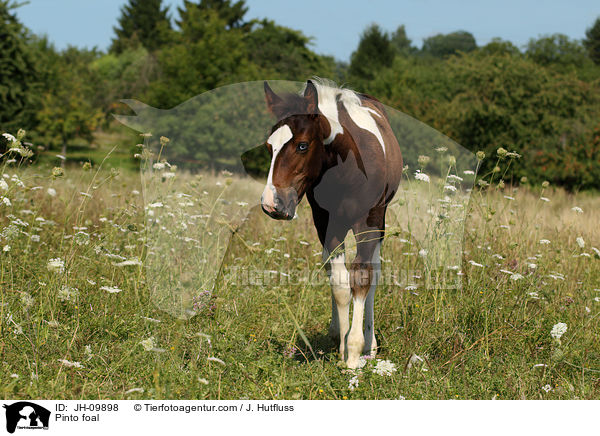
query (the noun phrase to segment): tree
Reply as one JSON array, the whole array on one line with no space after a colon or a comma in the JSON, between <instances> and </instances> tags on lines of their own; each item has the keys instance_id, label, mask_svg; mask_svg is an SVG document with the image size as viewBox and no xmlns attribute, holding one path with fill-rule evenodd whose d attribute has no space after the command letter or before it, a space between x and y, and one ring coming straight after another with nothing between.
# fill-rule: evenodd
<instances>
[{"instance_id":1,"label":"tree","mask_svg":"<svg viewBox=\"0 0 600 436\"><path fill-rule=\"evenodd\" d=\"M457 31L449 34L438 34L424 40L422 52L436 57L440 57L444 58L458 53L459 52L469 52L475 50L477 46L474 36L470 33L465 31Z\"/></svg>"},{"instance_id":2,"label":"tree","mask_svg":"<svg viewBox=\"0 0 600 436\"><path fill-rule=\"evenodd\" d=\"M303 81L314 75L320 75L329 78L335 69L333 59L316 54L308 46L312 40L300 31L281 26L270 20L265 19L259 22L254 23L252 30L245 38L249 61L258 66L264 74L264 77L280 77L284 79Z\"/></svg>"},{"instance_id":3,"label":"tree","mask_svg":"<svg viewBox=\"0 0 600 436\"><path fill-rule=\"evenodd\" d=\"M0 75L0 132L15 131L20 128L28 129L33 127L34 121L36 100L38 88L38 66L28 42L29 36L25 28L17 19L15 15L11 10L16 6L5 0L0 0L0 63L2 71Z\"/></svg>"},{"instance_id":4,"label":"tree","mask_svg":"<svg viewBox=\"0 0 600 436\"><path fill-rule=\"evenodd\" d=\"M583 42L588 51L589 55L593 62L600 65L600 17L598 17L595 22L593 26L586 30L586 37Z\"/></svg>"},{"instance_id":5,"label":"tree","mask_svg":"<svg viewBox=\"0 0 600 436\"><path fill-rule=\"evenodd\" d=\"M372 80L378 69L384 67L388 67L392 64L395 53L388 34L381 29L377 24L371 24L362 34L358 47L352 54L349 69L349 75L358 79Z\"/></svg>"},{"instance_id":6,"label":"tree","mask_svg":"<svg viewBox=\"0 0 600 436\"><path fill-rule=\"evenodd\" d=\"M166 43L169 39L169 34L172 30L168 13L169 6L162 8L162 0L129 0L128 4L124 5L121 10L121 16L118 21L119 25L113 28L117 37L112 42L110 52L121 53L128 47L134 47L140 44L150 51L154 51Z\"/></svg>"},{"instance_id":7,"label":"tree","mask_svg":"<svg viewBox=\"0 0 600 436\"><path fill-rule=\"evenodd\" d=\"M177 8L180 19L175 22L181 29L184 25L184 23L190 19L190 8L196 8L202 11L206 11L211 10L217 13L218 17L223 20L227 29L247 28L249 23L244 22L244 17L248 9L245 4L245 0L239 0L234 3L230 0L200 0L196 2L189 0L184 0L183 6Z\"/></svg>"},{"instance_id":8,"label":"tree","mask_svg":"<svg viewBox=\"0 0 600 436\"><path fill-rule=\"evenodd\" d=\"M390 41L397 55L405 56L411 54L415 48L412 45L412 41L407 37L405 27L404 25L400 25L396 30L391 36L391 40Z\"/></svg>"},{"instance_id":9,"label":"tree","mask_svg":"<svg viewBox=\"0 0 600 436\"><path fill-rule=\"evenodd\" d=\"M60 147L61 154L66 157L68 143L76 138L81 138L89 142L102 117L102 112L91 103L94 91L93 84L98 81L89 66L93 60L97 58L97 54L94 50L90 51L70 47L61 53L57 52L52 45L46 43L38 53L47 69L44 82L44 91L41 95L40 107L37 113L38 129L38 139L51 147Z\"/></svg>"},{"instance_id":10,"label":"tree","mask_svg":"<svg viewBox=\"0 0 600 436\"><path fill-rule=\"evenodd\" d=\"M537 39L531 39L527 46L526 55L535 62L542 65L559 65L563 67L582 67L586 60L586 54L583 45L578 41L570 40L565 34L552 34L554 35L544 36Z\"/></svg>"}]
</instances>

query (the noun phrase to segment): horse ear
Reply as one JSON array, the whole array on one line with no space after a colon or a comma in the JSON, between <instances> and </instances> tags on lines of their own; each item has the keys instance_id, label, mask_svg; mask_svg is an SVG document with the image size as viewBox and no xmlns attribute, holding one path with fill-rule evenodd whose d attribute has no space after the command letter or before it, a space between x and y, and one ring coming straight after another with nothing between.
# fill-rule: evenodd
<instances>
[{"instance_id":1,"label":"horse ear","mask_svg":"<svg viewBox=\"0 0 600 436\"><path fill-rule=\"evenodd\" d=\"M273 114L277 116L276 107L281 105L282 99L276 94L274 92L265 80L264 85L265 96L268 110Z\"/></svg>"},{"instance_id":2,"label":"horse ear","mask_svg":"<svg viewBox=\"0 0 600 436\"><path fill-rule=\"evenodd\" d=\"M307 101L307 109L308 113L317 113L318 103L318 95L317 90L314 84L311 80L308 80L304 92L304 96Z\"/></svg>"}]
</instances>

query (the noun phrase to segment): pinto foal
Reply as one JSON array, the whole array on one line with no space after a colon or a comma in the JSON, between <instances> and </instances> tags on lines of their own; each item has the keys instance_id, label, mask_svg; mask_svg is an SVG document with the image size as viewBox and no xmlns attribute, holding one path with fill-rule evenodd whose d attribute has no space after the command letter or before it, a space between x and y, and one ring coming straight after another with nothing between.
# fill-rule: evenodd
<instances>
[{"instance_id":1,"label":"pinto foal","mask_svg":"<svg viewBox=\"0 0 600 436\"><path fill-rule=\"evenodd\" d=\"M266 186L261 197L262 210L274 219L293 219L298 202L306 195L312 210L313 220L321 243L332 289L332 317L329 333L339 344L340 353L349 368L357 368L361 352L375 356L377 349L374 327L373 307L375 290L380 270L380 245L384 235L386 210L398 187L402 172L402 157L398 143L390 126L383 105L372 97L346 89L341 89L321 80L309 80L302 95L288 94L280 96L274 93L265 81L264 86L268 109L280 120L274 125L266 144L272 157ZM351 229L357 242L357 254L348 271L345 261L344 239ZM350 329L349 310L351 298L353 302L353 317Z\"/></svg>"}]
</instances>

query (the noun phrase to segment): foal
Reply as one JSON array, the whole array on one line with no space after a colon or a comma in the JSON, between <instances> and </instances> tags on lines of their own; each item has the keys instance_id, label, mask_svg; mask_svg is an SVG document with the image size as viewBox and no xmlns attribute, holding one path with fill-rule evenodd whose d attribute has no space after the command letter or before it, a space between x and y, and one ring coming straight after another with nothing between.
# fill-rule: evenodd
<instances>
[{"instance_id":1,"label":"foal","mask_svg":"<svg viewBox=\"0 0 600 436\"><path fill-rule=\"evenodd\" d=\"M288 94L280 96L274 93L266 81L264 85L267 107L279 120L274 126L266 144L272 157L266 186L261 197L262 210L274 219L293 219L297 205L305 194L311 207L314 222L323 250L323 258L327 268L332 289L332 317L329 333L339 344L340 353L349 368L357 368L361 352L375 356L377 349L374 327L373 307L375 290L380 269L380 245L384 235L386 210L398 187L402 172L402 157L398 143L389 124L383 105L372 97L335 87L323 80L307 81L303 95ZM348 271L345 261L344 239L351 229L357 242L357 254ZM350 329L349 310L351 298L353 302L353 317Z\"/></svg>"}]
</instances>

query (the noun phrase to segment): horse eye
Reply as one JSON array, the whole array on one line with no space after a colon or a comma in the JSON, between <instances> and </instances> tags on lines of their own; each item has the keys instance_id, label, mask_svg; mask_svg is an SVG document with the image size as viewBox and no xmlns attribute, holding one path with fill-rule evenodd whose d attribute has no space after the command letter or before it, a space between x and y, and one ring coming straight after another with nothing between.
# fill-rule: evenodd
<instances>
[{"instance_id":1,"label":"horse eye","mask_svg":"<svg viewBox=\"0 0 600 436\"><path fill-rule=\"evenodd\" d=\"M306 142L301 142L297 144L297 151L300 152L305 152L308 150L309 144Z\"/></svg>"}]
</instances>

